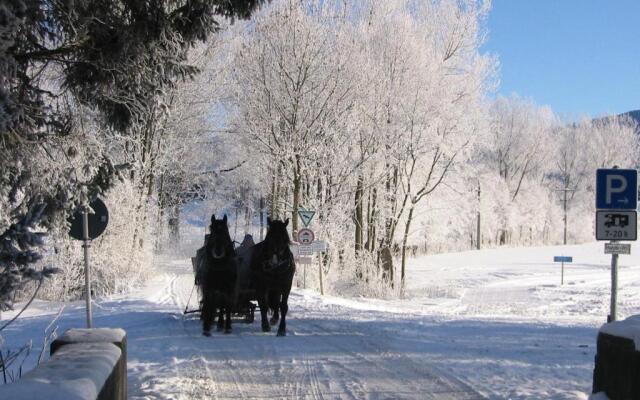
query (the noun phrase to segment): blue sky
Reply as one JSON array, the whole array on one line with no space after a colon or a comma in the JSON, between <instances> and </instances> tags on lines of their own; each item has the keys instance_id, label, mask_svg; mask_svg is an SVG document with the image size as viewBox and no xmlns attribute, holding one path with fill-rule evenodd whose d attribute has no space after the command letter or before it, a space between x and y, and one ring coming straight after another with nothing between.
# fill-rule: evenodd
<instances>
[{"instance_id":1,"label":"blue sky","mask_svg":"<svg viewBox=\"0 0 640 400\"><path fill-rule=\"evenodd\" d=\"M489 36L482 50L497 55L500 61L500 84L498 94L508 95L515 92L521 96L532 99L538 104L551 106L553 110L568 117L576 117L585 114L595 116L640 109L640 0L493 0L491 13L488 22Z\"/></svg>"}]
</instances>

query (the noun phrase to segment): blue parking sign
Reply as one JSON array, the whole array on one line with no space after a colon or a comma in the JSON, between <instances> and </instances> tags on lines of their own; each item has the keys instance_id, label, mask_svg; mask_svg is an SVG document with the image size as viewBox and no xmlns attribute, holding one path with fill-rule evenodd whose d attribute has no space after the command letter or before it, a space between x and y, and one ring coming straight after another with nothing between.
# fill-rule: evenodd
<instances>
[{"instance_id":1,"label":"blue parking sign","mask_svg":"<svg viewBox=\"0 0 640 400\"><path fill-rule=\"evenodd\" d=\"M596 179L596 209L616 209L635 210L637 207L637 171L633 169L598 169Z\"/></svg>"}]
</instances>

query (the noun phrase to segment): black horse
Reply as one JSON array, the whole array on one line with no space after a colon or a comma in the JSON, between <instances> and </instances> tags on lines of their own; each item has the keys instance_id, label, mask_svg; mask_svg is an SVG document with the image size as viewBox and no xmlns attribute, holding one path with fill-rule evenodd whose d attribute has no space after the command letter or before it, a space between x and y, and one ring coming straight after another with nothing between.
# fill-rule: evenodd
<instances>
[{"instance_id":1,"label":"black horse","mask_svg":"<svg viewBox=\"0 0 640 400\"><path fill-rule=\"evenodd\" d=\"M282 221L268 219L268 230L264 241L257 244L254 248L251 265L252 282L254 286L261 313L262 329L265 333L271 330L269 321L273 326L280 320L280 324L277 332L278 336L286 336L286 317L288 309L288 297L291 290L295 267L293 256L289 248L290 239L286 228L290 220ZM271 321L267 319L267 309L271 309L273 313Z\"/></svg>"},{"instance_id":2,"label":"black horse","mask_svg":"<svg viewBox=\"0 0 640 400\"><path fill-rule=\"evenodd\" d=\"M229 234L226 215L221 219L216 220L215 214L211 217L210 234L205 246L206 252L206 263L199 279L203 298L201 318L203 322L203 332L204 336L210 336L210 329L215 317L216 311L219 311L217 328L227 333L231 333L231 312L237 275L236 256L232 241Z\"/></svg>"}]
</instances>

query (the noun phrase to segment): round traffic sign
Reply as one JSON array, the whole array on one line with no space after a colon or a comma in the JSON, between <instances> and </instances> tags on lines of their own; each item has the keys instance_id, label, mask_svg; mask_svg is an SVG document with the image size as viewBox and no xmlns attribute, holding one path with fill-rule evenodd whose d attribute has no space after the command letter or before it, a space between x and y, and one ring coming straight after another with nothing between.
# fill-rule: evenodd
<instances>
[{"instance_id":1,"label":"round traffic sign","mask_svg":"<svg viewBox=\"0 0 640 400\"><path fill-rule=\"evenodd\" d=\"M94 239L100 236L105 230L108 224L109 215L108 210L104 202L101 199L97 198L89 204L95 213L88 213L88 229L89 239ZM71 224L69 233L72 238L79 240L84 240L83 233L83 214L81 210L77 210L68 220Z\"/></svg>"},{"instance_id":2,"label":"round traffic sign","mask_svg":"<svg viewBox=\"0 0 640 400\"><path fill-rule=\"evenodd\" d=\"M310 229L308 228L304 228L299 230L297 237L299 243L304 244L312 244L315 238L314 232Z\"/></svg>"}]
</instances>

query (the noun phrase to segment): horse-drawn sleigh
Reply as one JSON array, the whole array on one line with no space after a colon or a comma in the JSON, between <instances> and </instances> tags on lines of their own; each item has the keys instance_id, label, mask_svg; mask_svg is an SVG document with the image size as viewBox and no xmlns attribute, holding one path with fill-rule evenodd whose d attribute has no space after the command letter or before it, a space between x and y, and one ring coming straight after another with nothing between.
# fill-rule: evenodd
<instances>
[{"instance_id":1,"label":"horse-drawn sleigh","mask_svg":"<svg viewBox=\"0 0 640 400\"><path fill-rule=\"evenodd\" d=\"M252 248L255 244L251 235L246 235L242 243L235 249L236 257L236 282L232 300L231 312L232 316L239 317L243 319L245 323L252 323L255 318L255 311L257 307L257 300L255 294L255 290L251 287L250 282L249 265L251 260ZM185 309L184 314L202 313L202 308L203 298L201 282L202 277L206 268L206 247L198 249L195 256L191 258L193 272L195 280L194 285L194 290L198 288L198 301L199 307L194 309L189 309L188 303ZM205 234L205 246L206 244L210 234Z\"/></svg>"},{"instance_id":2,"label":"horse-drawn sleigh","mask_svg":"<svg viewBox=\"0 0 640 400\"><path fill-rule=\"evenodd\" d=\"M247 235L239 247L235 249L229 234L226 215L221 219L217 219L214 214L211 219L210 232L205 238L205 244L192 259L195 281L194 289L198 287L198 293L200 308L195 310L185 309L185 314L200 312L200 318L203 322L203 334L210 337L210 329L217 315L217 328L227 333L231 333L231 315L241 316L247 323L253 323L256 307L260 310L262 331L267 332L271 330L270 326L279 322L278 336L286 336L286 316L288 309L288 299L295 271L295 265L292 253L289 248L290 240L286 228L289 222L268 219L268 230L264 241L255 245L251 236ZM266 319L268 309L272 312L271 320Z\"/></svg>"}]
</instances>

